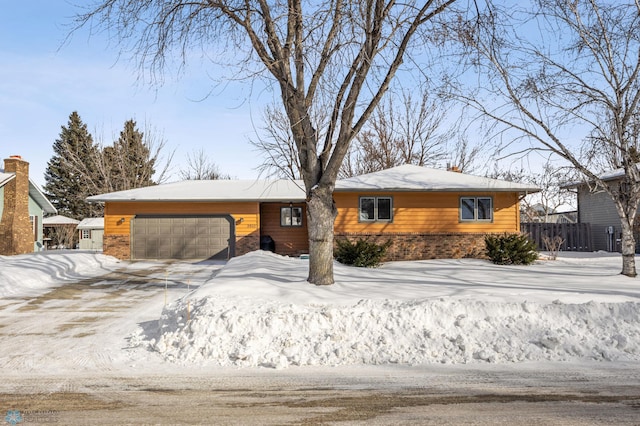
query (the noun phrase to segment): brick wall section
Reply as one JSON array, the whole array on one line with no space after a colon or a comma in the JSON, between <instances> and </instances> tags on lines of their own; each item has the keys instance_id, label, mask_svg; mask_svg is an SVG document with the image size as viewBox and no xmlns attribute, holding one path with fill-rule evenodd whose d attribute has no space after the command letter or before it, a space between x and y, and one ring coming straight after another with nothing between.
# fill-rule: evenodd
<instances>
[{"instance_id":1,"label":"brick wall section","mask_svg":"<svg viewBox=\"0 0 640 426\"><path fill-rule=\"evenodd\" d=\"M34 231L29 216L29 163L17 156L13 156L4 160L4 168L6 173L15 173L15 177L4 186L4 199L3 212L0 221L0 255L14 255L30 253L34 251Z\"/></svg>"},{"instance_id":2,"label":"brick wall section","mask_svg":"<svg viewBox=\"0 0 640 426\"><path fill-rule=\"evenodd\" d=\"M381 244L392 239L392 244L388 251L384 261L437 259L452 258L486 258L484 240L486 233L445 233L423 234L412 233L408 234L344 234L336 235L335 240L347 238L353 241L362 238ZM130 235L105 235L103 242L103 253L124 260L130 260ZM260 248L260 239L258 234L236 238L235 256L240 256Z\"/></svg>"},{"instance_id":3,"label":"brick wall section","mask_svg":"<svg viewBox=\"0 0 640 426\"><path fill-rule=\"evenodd\" d=\"M235 252L235 256L240 256L253 251L260 249L260 237L257 232L246 236L236 238Z\"/></svg>"},{"instance_id":4,"label":"brick wall section","mask_svg":"<svg viewBox=\"0 0 640 426\"><path fill-rule=\"evenodd\" d=\"M411 233L407 234L344 234L336 235L336 239L346 238L352 241L362 238L375 243L382 244L389 240L393 241L383 261L414 260L458 258L486 258L484 237L488 234L482 233L440 233L426 234Z\"/></svg>"},{"instance_id":5,"label":"brick wall section","mask_svg":"<svg viewBox=\"0 0 640 426\"><path fill-rule=\"evenodd\" d=\"M103 238L103 254L112 256L122 260L131 260L131 248L130 235L118 234L105 234ZM238 256L260 249L259 235L249 235L242 237L238 237L236 241L235 250L235 255Z\"/></svg>"},{"instance_id":6,"label":"brick wall section","mask_svg":"<svg viewBox=\"0 0 640 426\"><path fill-rule=\"evenodd\" d=\"M105 234L103 237L103 254L112 256L117 258L121 260L131 260L130 239L130 235L110 234Z\"/></svg>"}]
</instances>

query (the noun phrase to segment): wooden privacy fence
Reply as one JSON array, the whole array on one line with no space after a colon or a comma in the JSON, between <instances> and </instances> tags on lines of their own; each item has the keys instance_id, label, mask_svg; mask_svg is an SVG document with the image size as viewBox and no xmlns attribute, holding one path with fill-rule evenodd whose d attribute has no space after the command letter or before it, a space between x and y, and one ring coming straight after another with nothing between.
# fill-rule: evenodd
<instances>
[{"instance_id":1,"label":"wooden privacy fence","mask_svg":"<svg viewBox=\"0 0 640 426\"><path fill-rule=\"evenodd\" d=\"M544 236L551 238L558 236L562 238L563 240L560 250L565 251L592 251L592 243L591 228L589 223L521 223L521 231L528 234L532 240L536 243L539 250L548 250L543 241Z\"/></svg>"}]
</instances>

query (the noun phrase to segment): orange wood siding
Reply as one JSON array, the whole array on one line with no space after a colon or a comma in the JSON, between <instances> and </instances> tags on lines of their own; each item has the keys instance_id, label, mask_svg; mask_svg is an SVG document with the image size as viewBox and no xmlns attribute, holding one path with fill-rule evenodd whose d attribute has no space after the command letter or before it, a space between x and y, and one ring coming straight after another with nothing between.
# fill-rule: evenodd
<instances>
[{"instance_id":1,"label":"orange wood siding","mask_svg":"<svg viewBox=\"0 0 640 426\"><path fill-rule=\"evenodd\" d=\"M237 238L257 232L260 221L259 204L255 202L186 203L156 202L107 202L105 206L105 235L130 235L130 221L135 215L154 214L170 215L207 214L231 214L235 221L235 233ZM124 217L124 222L120 221Z\"/></svg>"},{"instance_id":2,"label":"orange wood siding","mask_svg":"<svg viewBox=\"0 0 640 426\"><path fill-rule=\"evenodd\" d=\"M293 207L302 207L302 227L286 227L280 226L280 211L281 207L288 207L289 203L263 203L261 206L261 223L260 232L262 236L271 236L276 244L276 252L280 254L297 256L304 253L308 253L308 234L307 229L306 206L304 203L294 203Z\"/></svg>"},{"instance_id":3,"label":"orange wood siding","mask_svg":"<svg viewBox=\"0 0 640 426\"><path fill-rule=\"evenodd\" d=\"M336 234L359 233L409 233L434 232L485 233L515 232L519 231L519 205L517 193L445 193L391 192L389 193L335 193L334 197L338 210L338 216L335 223L335 230ZM393 200L393 219L392 223L378 222L358 222L359 196L391 196ZM490 196L493 200L493 222L460 222L459 217L460 196Z\"/></svg>"}]
</instances>

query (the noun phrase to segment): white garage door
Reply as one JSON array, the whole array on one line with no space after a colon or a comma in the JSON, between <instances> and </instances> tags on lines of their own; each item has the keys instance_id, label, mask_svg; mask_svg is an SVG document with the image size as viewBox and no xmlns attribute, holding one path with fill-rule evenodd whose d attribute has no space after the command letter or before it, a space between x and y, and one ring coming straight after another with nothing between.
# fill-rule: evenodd
<instances>
[{"instance_id":1,"label":"white garage door","mask_svg":"<svg viewBox=\"0 0 640 426\"><path fill-rule=\"evenodd\" d=\"M233 233L233 220L231 216L137 216L132 221L131 247L132 253L132 259L227 259L232 256L235 239Z\"/></svg>"}]
</instances>

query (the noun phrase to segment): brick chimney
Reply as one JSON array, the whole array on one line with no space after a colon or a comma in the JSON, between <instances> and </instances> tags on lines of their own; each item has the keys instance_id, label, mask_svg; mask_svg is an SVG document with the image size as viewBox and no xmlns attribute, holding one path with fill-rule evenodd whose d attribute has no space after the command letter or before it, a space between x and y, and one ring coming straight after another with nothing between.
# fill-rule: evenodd
<instances>
[{"instance_id":1,"label":"brick chimney","mask_svg":"<svg viewBox=\"0 0 640 426\"><path fill-rule=\"evenodd\" d=\"M29 163L25 161L19 156L12 156L4 160L4 173L15 173L15 177L4 186L4 203L0 225L0 255L16 255L34 252L34 234L29 215Z\"/></svg>"}]
</instances>

